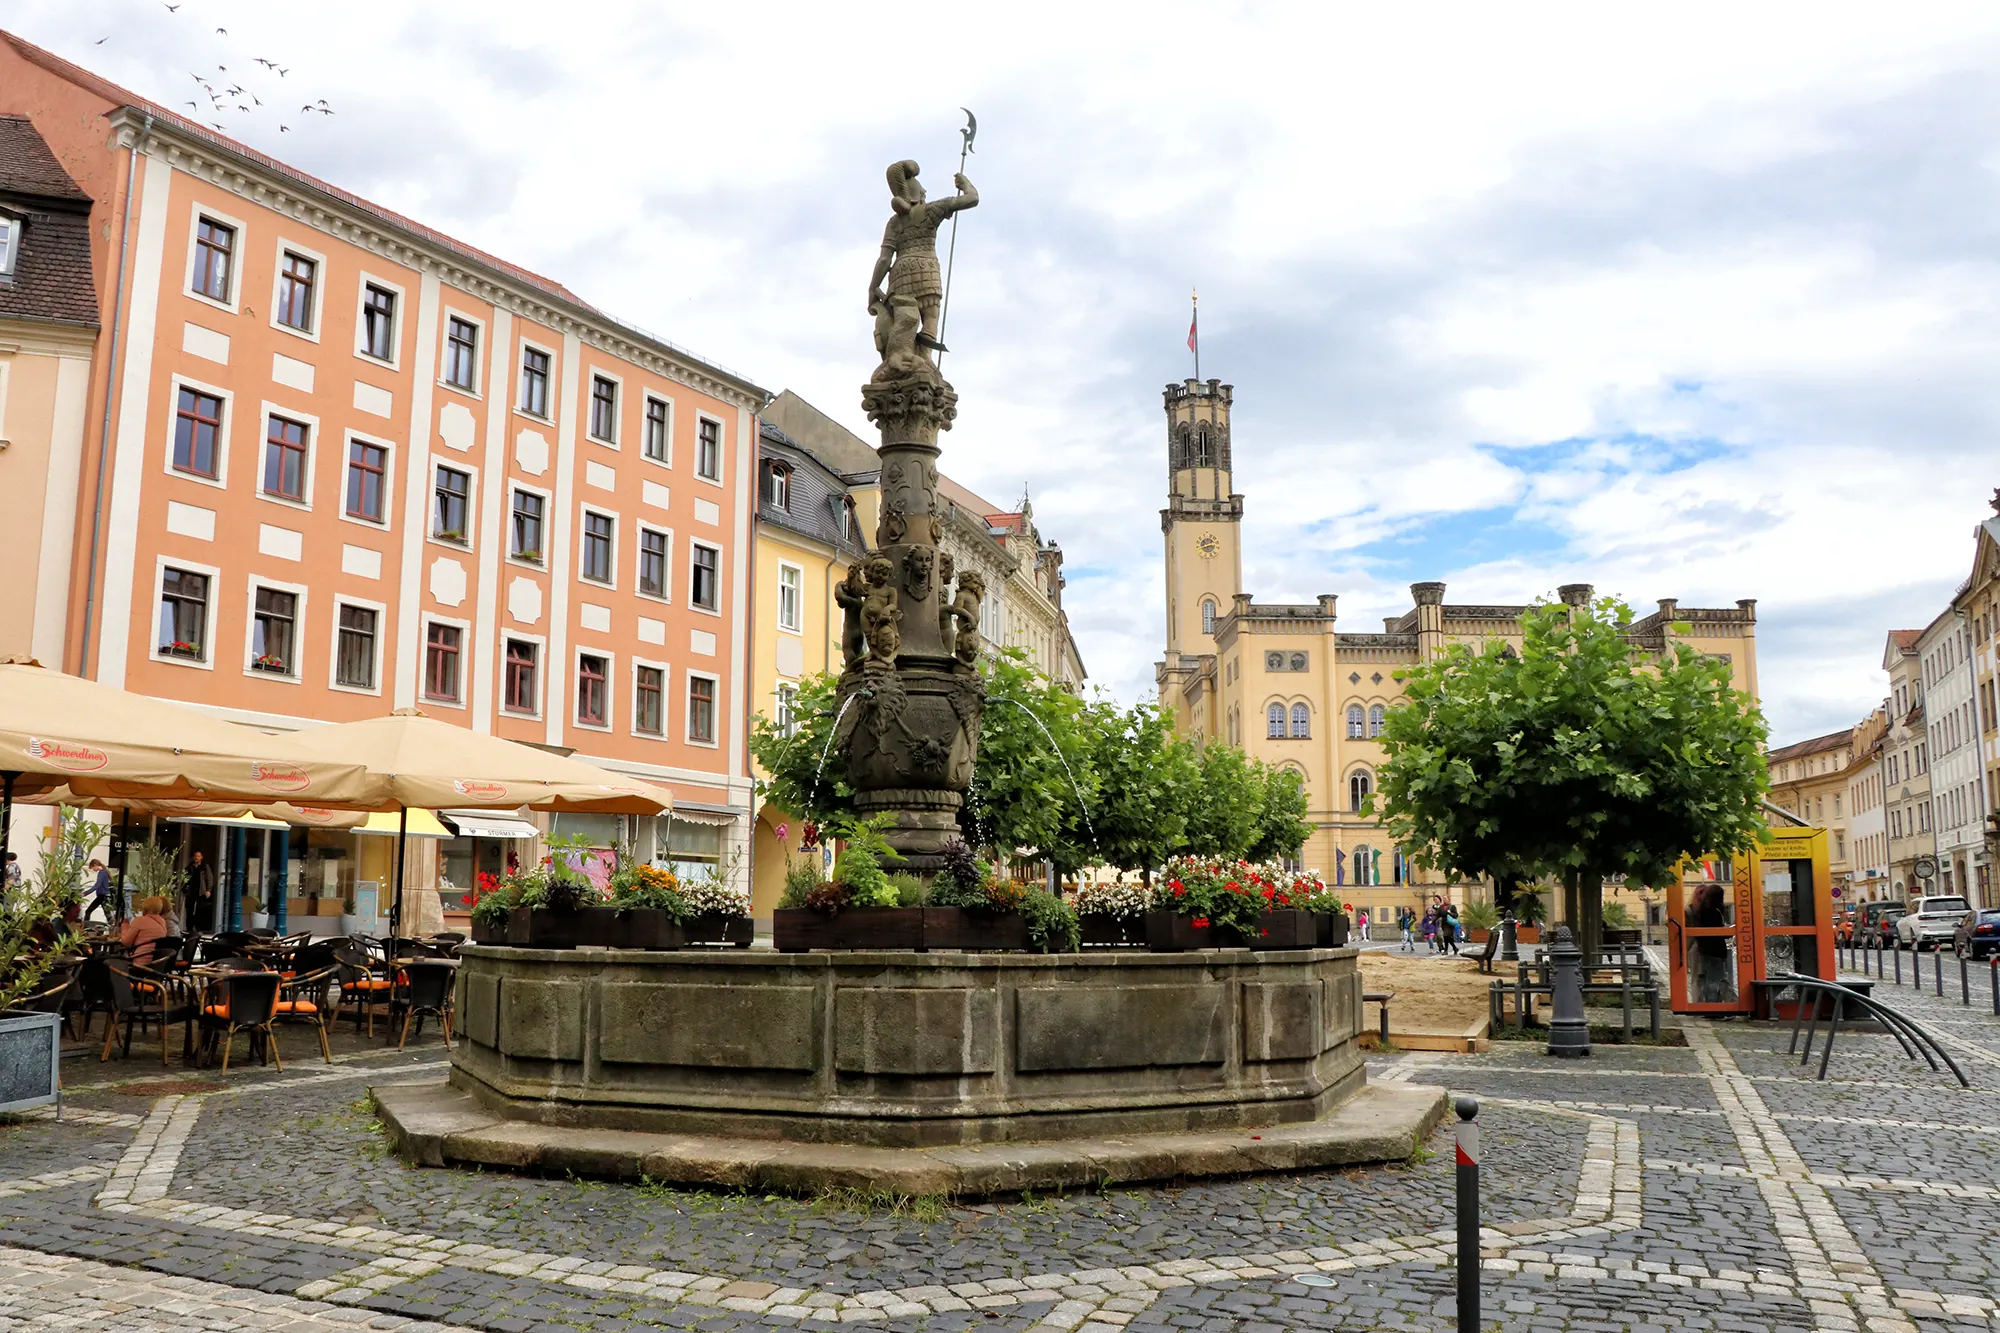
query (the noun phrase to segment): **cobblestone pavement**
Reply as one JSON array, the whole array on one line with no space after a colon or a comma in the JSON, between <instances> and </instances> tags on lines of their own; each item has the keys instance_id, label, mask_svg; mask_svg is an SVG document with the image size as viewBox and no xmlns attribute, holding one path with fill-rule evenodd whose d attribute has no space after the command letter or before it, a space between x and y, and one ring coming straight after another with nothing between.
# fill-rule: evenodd
<instances>
[{"instance_id":1,"label":"cobblestone pavement","mask_svg":"<svg viewBox=\"0 0 2000 1333\"><path fill-rule=\"evenodd\" d=\"M1395 1166L965 1205L936 1200L794 1199L411 1168L389 1157L367 1107L368 1086L442 1076L443 1050L429 1042L401 1055L349 1042L333 1067L316 1060L228 1074L80 1060L64 1117L27 1116L0 1127L0 1333L17 1328L202 1329L460 1328L490 1330L872 1326L896 1330L1218 1330L1455 1328L1449 1138ZM1891 1037L1843 1033L1825 1084L1802 1076L1783 1029L1690 1021L1687 1048L1600 1048L1589 1061L1551 1061L1532 1043L1502 1043L1481 1056L1402 1055L1376 1060L1371 1076L1472 1091L1483 1101L1485 1324L1512 1333L1599 1330L2000 1331L2000 1019L1908 987L1884 996L1943 1035L1974 1088L1905 1058Z\"/></svg>"}]
</instances>

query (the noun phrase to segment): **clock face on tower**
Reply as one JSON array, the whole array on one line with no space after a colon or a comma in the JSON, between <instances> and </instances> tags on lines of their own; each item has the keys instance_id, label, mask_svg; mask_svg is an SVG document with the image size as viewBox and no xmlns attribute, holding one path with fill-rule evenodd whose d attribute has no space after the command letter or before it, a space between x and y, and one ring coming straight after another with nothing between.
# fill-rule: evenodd
<instances>
[{"instance_id":1,"label":"clock face on tower","mask_svg":"<svg viewBox=\"0 0 2000 1333\"><path fill-rule=\"evenodd\" d=\"M1213 559L1218 555L1220 548L1219 539L1212 533L1203 533L1197 537L1194 544L1196 553L1204 559Z\"/></svg>"}]
</instances>

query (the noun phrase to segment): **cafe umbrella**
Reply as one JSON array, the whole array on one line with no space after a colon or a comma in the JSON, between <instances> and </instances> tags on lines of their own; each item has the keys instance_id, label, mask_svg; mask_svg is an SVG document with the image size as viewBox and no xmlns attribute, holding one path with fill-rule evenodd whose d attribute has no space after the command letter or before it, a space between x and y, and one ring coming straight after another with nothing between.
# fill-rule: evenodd
<instances>
[{"instance_id":1,"label":"cafe umbrella","mask_svg":"<svg viewBox=\"0 0 2000 1333\"><path fill-rule=\"evenodd\" d=\"M409 809L517 809L524 806L543 811L655 815L672 809L672 795L666 787L527 745L484 734L430 717L417 709L403 709L386 716L316 728L287 738L296 750L318 761L358 764L387 786L390 800L380 807L398 813L398 840L391 914L391 935L401 932Z\"/></svg>"}]
</instances>

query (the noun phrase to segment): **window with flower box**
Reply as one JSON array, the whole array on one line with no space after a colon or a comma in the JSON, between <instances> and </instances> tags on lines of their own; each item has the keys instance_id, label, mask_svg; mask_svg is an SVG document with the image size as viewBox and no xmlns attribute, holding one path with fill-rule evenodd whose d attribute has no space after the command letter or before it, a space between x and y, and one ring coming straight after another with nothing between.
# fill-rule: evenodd
<instances>
[{"instance_id":1,"label":"window with flower box","mask_svg":"<svg viewBox=\"0 0 2000 1333\"><path fill-rule=\"evenodd\" d=\"M169 566L163 570L159 607L157 649L162 655L197 661L206 661L206 638L211 580L208 575Z\"/></svg>"},{"instance_id":2,"label":"window with flower box","mask_svg":"<svg viewBox=\"0 0 2000 1333\"><path fill-rule=\"evenodd\" d=\"M291 676L296 674L296 632L297 598L294 593L258 587L255 592L250 645L252 670L276 675Z\"/></svg>"}]
</instances>

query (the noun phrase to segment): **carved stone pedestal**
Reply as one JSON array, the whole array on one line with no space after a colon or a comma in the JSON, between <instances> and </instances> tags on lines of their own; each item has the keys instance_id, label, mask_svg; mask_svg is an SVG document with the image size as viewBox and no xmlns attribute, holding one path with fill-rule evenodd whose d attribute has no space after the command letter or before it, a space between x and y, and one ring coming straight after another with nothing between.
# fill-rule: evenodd
<instances>
[{"instance_id":1,"label":"carved stone pedestal","mask_svg":"<svg viewBox=\"0 0 2000 1333\"><path fill-rule=\"evenodd\" d=\"M848 782L856 789L855 806L863 816L892 813L896 821L884 834L902 858L904 868L926 872L941 868L943 846L959 836L957 814L973 773L982 707L982 678L969 667L903 666L893 672L870 665L845 673L839 690L843 701L851 698L840 738L847 755Z\"/></svg>"}]
</instances>

